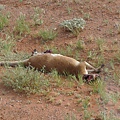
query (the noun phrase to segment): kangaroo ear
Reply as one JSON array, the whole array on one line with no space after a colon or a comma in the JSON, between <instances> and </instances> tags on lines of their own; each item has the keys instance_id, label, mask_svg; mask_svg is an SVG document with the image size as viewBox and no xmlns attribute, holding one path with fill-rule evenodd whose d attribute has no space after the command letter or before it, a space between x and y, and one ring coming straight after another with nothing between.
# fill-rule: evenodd
<instances>
[{"instance_id":1,"label":"kangaroo ear","mask_svg":"<svg viewBox=\"0 0 120 120\"><path fill-rule=\"evenodd\" d=\"M102 68L106 65L102 64L101 67Z\"/></svg>"},{"instance_id":2,"label":"kangaroo ear","mask_svg":"<svg viewBox=\"0 0 120 120\"><path fill-rule=\"evenodd\" d=\"M36 49L35 48L32 52L31 56L33 56L38 53Z\"/></svg>"},{"instance_id":3,"label":"kangaroo ear","mask_svg":"<svg viewBox=\"0 0 120 120\"><path fill-rule=\"evenodd\" d=\"M51 50L47 50L43 53L52 53L52 51Z\"/></svg>"},{"instance_id":4,"label":"kangaroo ear","mask_svg":"<svg viewBox=\"0 0 120 120\"><path fill-rule=\"evenodd\" d=\"M33 52L37 52L36 48L35 50L34 48Z\"/></svg>"}]
</instances>

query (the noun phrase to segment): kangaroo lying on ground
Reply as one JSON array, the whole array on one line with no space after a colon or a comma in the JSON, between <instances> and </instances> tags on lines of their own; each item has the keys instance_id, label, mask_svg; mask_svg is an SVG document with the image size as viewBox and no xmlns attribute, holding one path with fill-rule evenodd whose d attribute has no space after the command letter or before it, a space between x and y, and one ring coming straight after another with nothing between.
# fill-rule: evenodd
<instances>
[{"instance_id":1,"label":"kangaroo lying on ground","mask_svg":"<svg viewBox=\"0 0 120 120\"><path fill-rule=\"evenodd\" d=\"M45 71L49 72L54 69L58 71L58 73L65 73L75 75L77 78L79 74L82 75L83 75L83 79L94 79L96 78L95 74L93 75L94 74L89 74L89 72L99 73L100 72L102 67L103 67L103 65L98 68L97 69L92 66L88 63L84 61L85 62L80 62L70 57L64 56L60 54L53 54L49 51L44 53L37 53L37 52L35 49L33 53L32 51L32 56L28 59L20 61L4 61L0 62L1 67L2 66L7 65L14 67L17 65L21 64L25 67L31 66L36 69L39 70L43 69L43 67ZM90 70L89 70L85 67L88 67L92 69Z\"/></svg>"}]
</instances>

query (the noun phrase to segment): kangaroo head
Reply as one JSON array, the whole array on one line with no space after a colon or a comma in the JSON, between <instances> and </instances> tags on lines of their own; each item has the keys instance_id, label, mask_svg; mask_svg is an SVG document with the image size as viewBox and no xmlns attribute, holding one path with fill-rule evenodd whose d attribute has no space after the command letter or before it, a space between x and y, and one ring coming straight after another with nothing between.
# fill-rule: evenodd
<instances>
[{"instance_id":1,"label":"kangaroo head","mask_svg":"<svg viewBox=\"0 0 120 120\"><path fill-rule=\"evenodd\" d=\"M38 55L36 54L48 53L52 53L52 51L51 50L47 50L43 52L39 53L35 48L32 52L31 56Z\"/></svg>"},{"instance_id":2,"label":"kangaroo head","mask_svg":"<svg viewBox=\"0 0 120 120\"><path fill-rule=\"evenodd\" d=\"M100 76L99 74L84 74L83 76L83 80L87 83L88 83L97 79L101 77Z\"/></svg>"}]
</instances>

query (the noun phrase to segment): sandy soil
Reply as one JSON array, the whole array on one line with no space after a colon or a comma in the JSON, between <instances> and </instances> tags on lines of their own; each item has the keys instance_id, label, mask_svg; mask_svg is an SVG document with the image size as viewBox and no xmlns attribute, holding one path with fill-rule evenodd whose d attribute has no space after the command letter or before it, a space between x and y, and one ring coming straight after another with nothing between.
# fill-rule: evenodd
<instances>
[{"instance_id":1,"label":"sandy soil","mask_svg":"<svg viewBox=\"0 0 120 120\"><path fill-rule=\"evenodd\" d=\"M19 16L21 12L26 15L27 19L31 24L31 29L30 34L22 38L16 44L15 49L18 53L22 51L25 52L31 53L32 50L36 48L39 52L45 50L45 46L40 40L33 37L39 30L44 29L54 29L58 32L58 36L52 41L46 43L46 45L53 45L57 48L64 48L68 45L71 45L77 42L78 38L84 40L85 45L85 49L82 51L80 51L80 54L83 59L81 60L86 60L90 61L87 56L88 50L98 50L95 40L95 38L100 38L105 39L104 49L105 67L109 69L110 72L104 72L102 75L105 81L106 85L106 91L108 92L115 93L120 92L120 88L113 80L113 75L114 71L110 65L110 60L115 58L115 53L119 50L120 46L120 33L119 35L120 27L120 0L68 0L70 1L64 0L23 0L21 3L20 0L0 0L0 6L2 13L10 13L10 22L9 26L0 32L0 37L4 38L5 30L6 32L8 28L12 31L16 21ZM56 92L54 91L50 93L50 96L55 96L54 102L49 101L46 97L39 95L33 95L27 96L23 94L16 93L11 89L6 87L0 82L0 120L75 120L74 117L75 115L76 120L84 120L84 110L81 104L77 104L78 98L74 96L77 94L81 94L82 99L86 99L86 97L90 96L90 105L88 108L89 111L93 113L91 119L94 120L103 120L98 117L101 110L107 113L113 110L113 113L119 120L120 116L120 98L114 105L110 100L104 107L102 103L98 105L97 100L101 101L98 94L91 94L91 90L90 86L85 84L80 87L77 87L77 83L73 88L58 88L57 90L64 92L68 92L72 91L74 93L71 95L63 95L65 94L56 95ZM73 18L75 17L82 17L86 20L87 24L84 30L76 37L70 33L64 31L60 29L59 24L64 20ZM37 7L43 11L39 17L45 22L42 25L35 27L32 26L32 17L31 17L34 13L34 8ZM119 63L115 63L115 69L119 69L120 65ZM4 70L1 66L0 71ZM118 24L119 26L119 32L118 29Z\"/></svg>"}]
</instances>

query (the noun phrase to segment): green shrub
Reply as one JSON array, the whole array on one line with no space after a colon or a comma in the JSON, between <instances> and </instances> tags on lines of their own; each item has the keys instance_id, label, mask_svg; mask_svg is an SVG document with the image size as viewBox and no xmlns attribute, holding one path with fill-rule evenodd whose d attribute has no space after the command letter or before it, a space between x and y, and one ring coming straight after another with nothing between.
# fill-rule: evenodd
<instances>
[{"instance_id":1,"label":"green shrub","mask_svg":"<svg viewBox=\"0 0 120 120\"><path fill-rule=\"evenodd\" d=\"M69 30L70 31L75 35L77 36L84 28L86 23L84 19L80 18L80 19L75 18L70 20L65 20L60 24L65 30Z\"/></svg>"}]
</instances>

